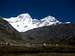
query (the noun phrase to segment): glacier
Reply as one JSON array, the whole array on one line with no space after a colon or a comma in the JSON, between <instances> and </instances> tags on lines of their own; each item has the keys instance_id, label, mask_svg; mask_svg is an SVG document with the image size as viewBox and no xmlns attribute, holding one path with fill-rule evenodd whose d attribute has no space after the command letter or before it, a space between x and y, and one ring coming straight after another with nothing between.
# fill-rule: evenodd
<instances>
[{"instance_id":1,"label":"glacier","mask_svg":"<svg viewBox=\"0 0 75 56\"><path fill-rule=\"evenodd\" d=\"M25 32L32 29L46 26L54 25L59 24L63 24L63 22L58 21L55 17L51 16L48 16L44 18L39 20L37 19L31 19L33 18L29 15L31 14L25 13L21 14L16 17L4 18L3 19L7 21L8 21L9 24L19 32ZM69 22L65 22L65 24L71 23Z\"/></svg>"}]
</instances>

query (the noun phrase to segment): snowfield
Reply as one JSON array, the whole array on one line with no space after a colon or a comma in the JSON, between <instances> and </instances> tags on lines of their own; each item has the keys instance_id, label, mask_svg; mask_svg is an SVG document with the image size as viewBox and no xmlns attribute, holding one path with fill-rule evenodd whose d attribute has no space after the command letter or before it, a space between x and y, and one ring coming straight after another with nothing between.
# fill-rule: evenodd
<instances>
[{"instance_id":1,"label":"snowfield","mask_svg":"<svg viewBox=\"0 0 75 56\"><path fill-rule=\"evenodd\" d=\"M21 32L25 32L32 29L46 26L54 25L58 24L62 24L62 22L58 21L55 17L51 16L48 16L44 18L39 20L37 19L32 19L32 18L28 13L24 13L17 16L17 17L3 18L5 20L9 22L17 31ZM71 22L65 22L66 24Z\"/></svg>"}]
</instances>

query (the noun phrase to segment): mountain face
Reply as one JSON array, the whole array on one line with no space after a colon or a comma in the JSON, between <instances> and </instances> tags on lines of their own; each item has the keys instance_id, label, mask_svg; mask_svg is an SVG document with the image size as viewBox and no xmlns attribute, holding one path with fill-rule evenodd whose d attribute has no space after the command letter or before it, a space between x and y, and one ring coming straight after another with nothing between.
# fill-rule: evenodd
<instances>
[{"instance_id":1,"label":"mountain face","mask_svg":"<svg viewBox=\"0 0 75 56\"><path fill-rule=\"evenodd\" d=\"M20 33L23 39L24 40L31 43L51 43L64 44L68 44L72 45L73 44L74 46L75 42L75 24L58 24L60 25L55 25L42 27L36 29L30 30L26 32L22 32Z\"/></svg>"},{"instance_id":2,"label":"mountain face","mask_svg":"<svg viewBox=\"0 0 75 56\"><path fill-rule=\"evenodd\" d=\"M19 38L19 34L18 31L15 30L8 22L4 20L0 17L0 41L4 41L13 40L18 40L22 38ZM17 39L17 37L18 37L18 38Z\"/></svg>"},{"instance_id":3,"label":"mountain face","mask_svg":"<svg viewBox=\"0 0 75 56\"><path fill-rule=\"evenodd\" d=\"M68 40L68 43L72 41L73 43L74 41L73 42L75 35L75 26L74 28L75 25L71 24L69 23L71 22L66 22L64 23L59 21L53 17L52 16L48 16L44 18L39 20L37 19L32 19L30 15L27 13L23 14L20 14L20 15L16 17L6 18L1 19L1 22L3 23L0 24L2 28L0 29L4 29L3 30L9 32L8 36L10 33L10 35L14 36L12 38L19 40L20 39L25 42L35 43L33 42L37 43L38 41L39 43L44 42L52 42L53 44L53 42L57 43L62 42L60 43L65 43L66 41L66 44ZM9 39L11 39L11 36L10 37ZM6 32L4 33L7 34Z\"/></svg>"},{"instance_id":4,"label":"mountain face","mask_svg":"<svg viewBox=\"0 0 75 56\"><path fill-rule=\"evenodd\" d=\"M17 31L21 32L26 31L30 29L32 29L31 26L32 22L32 18L27 14L22 14L16 17L12 17L7 19L5 18L3 19L9 22L10 25L11 23L12 27L14 27Z\"/></svg>"},{"instance_id":5,"label":"mountain face","mask_svg":"<svg viewBox=\"0 0 75 56\"><path fill-rule=\"evenodd\" d=\"M19 42L23 42L22 41L26 43L53 43L66 44L72 44L70 45L75 44L75 24L60 24L47 26L36 28L35 28L31 30L29 30L25 32L19 32L10 25L9 22L8 22L5 20L1 18L0 19L0 41L4 41L9 42L11 41L14 42L18 40ZM39 21L35 19L36 22L40 22ZM56 22L54 19L53 23L55 21ZM41 20L44 21L44 19Z\"/></svg>"},{"instance_id":6,"label":"mountain face","mask_svg":"<svg viewBox=\"0 0 75 56\"><path fill-rule=\"evenodd\" d=\"M9 22L9 24L11 24L13 28L14 28L18 31L21 32L25 32L32 29L46 26L54 25L58 24L62 24L62 22L58 21L55 17L51 16L48 16L44 18L39 20L37 19L32 19L30 15L27 13L23 13L25 14L21 14L16 17L6 18L2 18L5 20ZM71 23L69 22L65 22L65 24L67 23Z\"/></svg>"},{"instance_id":7,"label":"mountain face","mask_svg":"<svg viewBox=\"0 0 75 56\"><path fill-rule=\"evenodd\" d=\"M27 15L29 14L22 14L18 16L14 18L15 17L10 18L12 19L0 18L0 46L1 44L1 43L5 45L5 48L2 48L0 51L4 49L4 52L6 49L6 53L8 49L9 51L12 50L14 51L15 49L15 51L18 50L20 51L27 50L29 51L30 49L34 50L35 47L35 49L40 51L41 50L48 50L50 51L51 49L54 50L60 50L58 49L62 50L62 48L64 48L63 51L65 48L65 51L67 47L68 49L73 47L75 51L75 24L70 24L72 23L66 22L64 23L60 22L53 17L49 16L44 18L40 20L36 19L32 19L32 18ZM49 47L49 49L48 48L46 49L43 47ZM32 26L35 25L35 27ZM49 44L48 46L46 45ZM25 25L25 29L24 27ZM38 45L39 44L41 45ZM41 48L38 48L39 47Z\"/></svg>"}]
</instances>

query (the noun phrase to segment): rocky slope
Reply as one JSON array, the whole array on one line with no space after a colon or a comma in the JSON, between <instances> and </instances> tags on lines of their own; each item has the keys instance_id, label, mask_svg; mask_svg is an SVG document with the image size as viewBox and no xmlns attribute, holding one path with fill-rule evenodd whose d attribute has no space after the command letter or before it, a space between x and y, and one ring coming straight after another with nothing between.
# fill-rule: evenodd
<instances>
[{"instance_id":1,"label":"rocky slope","mask_svg":"<svg viewBox=\"0 0 75 56\"><path fill-rule=\"evenodd\" d=\"M8 40L17 40L21 39L19 36L18 30L17 32L8 22L4 20L0 17L0 42L3 41L8 42Z\"/></svg>"},{"instance_id":2,"label":"rocky slope","mask_svg":"<svg viewBox=\"0 0 75 56\"><path fill-rule=\"evenodd\" d=\"M41 27L37 28L24 32L19 32L14 29L8 22L2 19L0 19L0 40L3 41L1 40L7 41L5 40L9 41L7 40L13 40L17 41L18 40L22 42L22 41L26 43L45 43L43 42L48 43L59 43L70 44L74 44L75 42L75 24L60 24L49 26Z\"/></svg>"},{"instance_id":3,"label":"rocky slope","mask_svg":"<svg viewBox=\"0 0 75 56\"><path fill-rule=\"evenodd\" d=\"M53 25L55 24L48 26L47 26L36 28L33 29L25 32L19 32L14 28L6 21L4 19L0 18L0 49L1 47L0 51L4 51L3 50L7 52L8 51L14 51L12 52L17 51L52 51L56 50L54 51L62 50L60 51L64 50L68 50L71 49L71 51L74 50L75 52L75 24L59 24Z\"/></svg>"},{"instance_id":4,"label":"rocky slope","mask_svg":"<svg viewBox=\"0 0 75 56\"><path fill-rule=\"evenodd\" d=\"M34 43L58 43L62 44L60 43L69 44L75 44L75 24L60 24L58 25L54 25L50 26L42 27L36 29L30 30L26 32L21 32L21 37L22 35L23 40L27 41L31 43L31 42Z\"/></svg>"}]
</instances>

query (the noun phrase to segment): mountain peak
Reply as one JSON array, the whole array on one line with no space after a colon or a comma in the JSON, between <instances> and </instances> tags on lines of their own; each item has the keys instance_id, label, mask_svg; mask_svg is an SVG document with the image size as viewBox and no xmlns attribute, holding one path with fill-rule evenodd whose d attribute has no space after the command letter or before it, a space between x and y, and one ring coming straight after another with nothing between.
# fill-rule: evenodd
<instances>
[{"instance_id":1,"label":"mountain peak","mask_svg":"<svg viewBox=\"0 0 75 56\"><path fill-rule=\"evenodd\" d=\"M21 14L16 17L21 18L23 19L24 18L31 18L31 17L28 13L25 13Z\"/></svg>"},{"instance_id":2,"label":"mountain peak","mask_svg":"<svg viewBox=\"0 0 75 56\"><path fill-rule=\"evenodd\" d=\"M46 17L42 19L41 18L41 22L42 22L40 26L42 27L43 26L55 25L58 23L59 24L63 23L59 21L54 17L52 16L48 16Z\"/></svg>"},{"instance_id":3,"label":"mountain peak","mask_svg":"<svg viewBox=\"0 0 75 56\"><path fill-rule=\"evenodd\" d=\"M40 20L42 21L47 20L45 21L54 22L58 22L56 21L60 22L54 17L52 16L48 16Z\"/></svg>"},{"instance_id":4,"label":"mountain peak","mask_svg":"<svg viewBox=\"0 0 75 56\"><path fill-rule=\"evenodd\" d=\"M24 13L17 16L18 17L5 18L3 19L9 22L13 27L14 28L18 31L21 32L23 32L36 28L47 26L59 24L63 23L59 21L54 17L52 16L48 16L44 18L39 20L37 19L32 19L32 18L28 13Z\"/></svg>"}]
</instances>

